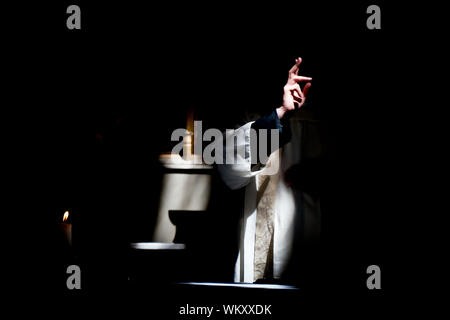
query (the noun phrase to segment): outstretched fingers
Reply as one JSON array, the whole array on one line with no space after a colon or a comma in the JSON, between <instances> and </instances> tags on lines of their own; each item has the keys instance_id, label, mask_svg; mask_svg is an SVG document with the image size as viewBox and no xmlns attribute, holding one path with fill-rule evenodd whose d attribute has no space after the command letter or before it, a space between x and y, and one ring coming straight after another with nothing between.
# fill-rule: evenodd
<instances>
[{"instance_id":1,"label":"outstretched fingers","mask_svg":"<svg viewBox=\"0 0 450 320\"><path fill-rule=\"evenodd\" d=\"M289 77L287 82L284 88L285 93L286 105L288 110L292 110L296 108L300 108L305 102L306 96L311 86L311 82L308 82L312 80L312 77L298 76L300 64L302 63L302 59L300 57L295 60L295 64L289 71ZM302 89L300 86L299 82L307 82Z\"/></svg>"},{"instance_id":2,"label":"outstretched fingers","mask_svg":"<svg viewBox=\"0 0 450 320\"><path fill-rule=\"evenodd\" d=\"M294 80L297 82L304 81L311 81L312 79L311 77L307 77L303 76L293 75L292 78Z\"/></svg>"},{"instance_id":3,"label":"outstretched fingers","mask_svg":"<svg viewBox=\"0 0 450 320\"><path fill-rule=\"evenodd\" d=\"M300 76L298 75L299 69L299 67L302 61L303 60L299 57L300 58L295 59L295 64L289 71L288 85L289 84L296 84L297 82L306 81L310 81L313 79L310 77Z\"/></svg>"},{"instance_id":4,"label":"outstretched fingers","mask_svg":"<svg viewBox=\"0 0 450 320\"><path fill-rule=\"evenodd\" d=\"M302 61L302 60L300 57L295 59L295 65L289 70L289 74L292 75L297 75L299 70L299 67Z\"/></svg>"}]
</instances>

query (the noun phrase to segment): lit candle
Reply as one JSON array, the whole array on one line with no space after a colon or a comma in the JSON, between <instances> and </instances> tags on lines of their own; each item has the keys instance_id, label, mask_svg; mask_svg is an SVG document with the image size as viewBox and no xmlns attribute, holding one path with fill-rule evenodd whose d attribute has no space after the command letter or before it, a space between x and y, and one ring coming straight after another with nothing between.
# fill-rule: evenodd
<instances>
[{"instance_id":1,"label":"lit candle","mask_svg":"<svg viewBox=\"0 0 450 320\"><path fill-rule=\"evenodd\" d=\"M65 239L69 246L72 246L72 224L68 222L69 216L69 211L65 211L64 215L63 216L63 221L60 225L65 237Z\"/></svg>"}]
</instances>

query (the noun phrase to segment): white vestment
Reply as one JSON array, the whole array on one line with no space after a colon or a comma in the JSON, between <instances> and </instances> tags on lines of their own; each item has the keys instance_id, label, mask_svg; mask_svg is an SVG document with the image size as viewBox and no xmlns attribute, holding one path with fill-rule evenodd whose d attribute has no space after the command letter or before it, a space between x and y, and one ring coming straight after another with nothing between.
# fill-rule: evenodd
<instances>
[{"instance_id":1,"label":"white vestment","mask_svg":"<svg viewBox=\"0 0 450 320\"><path fill-rule=\"evenodd\" d=\"M254 254L257 205L257 181L259 174L263 174L272 168L275 161L279 161L280 179L278 179L278 186L276 190L276 200L274 204L273 273L275 279L280 277L285 269L290 258L293 241L295 217L298 211L295 204L294 192L285 183L283 178L285 170L300 161L300 138L301 130L300 126L292 126L292 140L284 146L271 154L267 166L257 171L251 171L250 129L253 122L249 122L233 132L237 137L237 144L226 146L225 153L237 154L237 160L235 164L226 164L217 166L222 178L229 188L238 189L245 186L245 198L244 211L241 223L241 231L239 253L235 267L234 282L254 283Z\"/></svg>"}]
</instances>

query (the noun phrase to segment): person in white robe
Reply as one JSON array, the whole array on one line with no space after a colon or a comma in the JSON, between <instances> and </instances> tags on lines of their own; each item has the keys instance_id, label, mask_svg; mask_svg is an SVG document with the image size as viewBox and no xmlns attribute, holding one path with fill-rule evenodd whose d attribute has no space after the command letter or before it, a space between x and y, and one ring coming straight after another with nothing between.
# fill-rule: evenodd
<instances>
[{"instance_id":1,"label":"person in white robe","mask_svg":"<svg viewBox=\"0 0 450 320\"><path fill-rule=\"evenodd\" d=\"M293 165L298 163L300 159L300 148L298 148L302 130L295 126L290 129L291 134L290 141L271 153L267 162L257 161L257 167L252 159L257 158L251 144L254 138L251 128L255 129L255 122L249 122L236 130L227 134L237 136L235 143L226 145L224 155L233 155L235 161L231 163L227 161L218 167L221 176L226 185L231 189L237 189L245 187L245 198L244 211L241 221L241 229L239 251L235 266L234 281L251 283L266 278L279 279L282 275L286 268L291 254L295 230L294 221L298 211L293 190L288 186L283 178L285 172ZM284 89L282 105L262 122L270 123L265 129L275 129L283 132L282 120L287 118L288 114L303 106L312 78L298 75L302 58L297 58L294 65L289 71L288 79ZM306 82L302 89L300 84Z\"/></svg>"}]
</instances>

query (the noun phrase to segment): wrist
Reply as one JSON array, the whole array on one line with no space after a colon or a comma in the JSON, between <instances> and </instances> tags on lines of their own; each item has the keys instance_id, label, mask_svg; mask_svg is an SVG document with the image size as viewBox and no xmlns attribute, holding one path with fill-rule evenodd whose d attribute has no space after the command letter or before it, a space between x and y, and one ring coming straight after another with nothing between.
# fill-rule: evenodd
<instances>
[{"instance_id":1,"label":"wrist","mask_svg":"<svg viewBox=\"0 0 450 320\"><path fill-rule=\"evenodd\" d=\"M282 106L278 108L277 107L276 111L279 119L281 120L285 114L287 110Z\"/></svg>"}]
</instances>

